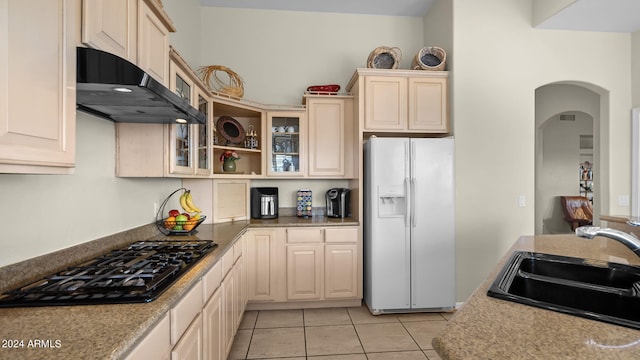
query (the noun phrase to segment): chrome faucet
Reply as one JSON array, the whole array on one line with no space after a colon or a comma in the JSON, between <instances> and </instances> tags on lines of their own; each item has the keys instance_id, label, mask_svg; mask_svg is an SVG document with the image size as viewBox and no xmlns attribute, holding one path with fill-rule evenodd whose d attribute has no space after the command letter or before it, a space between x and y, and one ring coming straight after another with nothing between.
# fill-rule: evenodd
<instances>
[{"instance_id":1,"label":"chrome faucet","mask_svg":"<svg viewBox=\"0 0 640 360\"><path fill-rule=\"evenodd\" d=\"M585 238L592 239L596 236L603 236L617 241L623 244L633 251L637 256L640 256L640 239L629 233L609 228L602 228L594 226L583 226L576 228L575 232L577 236Z\"/></svg>"}]
</instances>

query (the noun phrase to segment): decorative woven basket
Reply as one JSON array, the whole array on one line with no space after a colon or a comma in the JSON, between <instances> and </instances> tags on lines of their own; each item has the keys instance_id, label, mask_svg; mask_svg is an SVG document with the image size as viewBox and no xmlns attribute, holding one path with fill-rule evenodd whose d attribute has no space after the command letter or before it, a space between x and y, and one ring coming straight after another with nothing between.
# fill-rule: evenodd
<instances>
[{"instance_id":1,"label":"decorative woven basket","mask_svg":"<svg viewBox=\"0 0 640 360\"><path fill-rule=\"evenodd\" d=\"M208 66L204 66L198 69L205 84L213 91L229 95L238 98L242 98L244 94L244 89L243 82L239 75L227 67L220 65L212 65ZM221 80L218 74L219 72L223 72L227 74L229 81L225 82ZM213 79L215 84L210 81Z\"/></svg>"},{"instance_id":2,"label":"decorative woven basket","mask_svg":"<svg viewBox=\"0 0 640 360\"><path fill-rule=\"evenodd\" d=\"M401 60L402 56L401 50L396 47L392 47L380 46L373 50L370 54L367 61L367 68L386 69L397 69Z\"/></svg>"},{"instance_id":3,"label":"decorative woven basket","mask_svg":"<svg viewBox=\"0 0 640 360\"><path fill-rule=\"evenodd\" d=\"M424 70L436 71L440 71L445 69L446 57L446 52L442 48L436 47L424 47L414 57L412 65L412 69L417 70L421 69Z\"/></svg>"}]
</instances>

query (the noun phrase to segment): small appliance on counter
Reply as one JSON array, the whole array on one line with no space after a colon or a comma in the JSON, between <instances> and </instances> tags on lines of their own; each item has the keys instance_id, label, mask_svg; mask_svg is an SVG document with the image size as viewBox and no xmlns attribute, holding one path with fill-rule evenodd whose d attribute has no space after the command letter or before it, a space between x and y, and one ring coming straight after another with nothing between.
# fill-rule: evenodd
<instances>
[{"instance_id":1,"label":"small appliance on counter","mask_svg":"<svg viewBox=\"0 0 640 360\"><path fill-rule=\"evenodd\" d=\"M278 217L278 187L251 187L251 218L258 219L273 219Z\"/></svg>"},{"instance_id":2,"label":"small appliance on counter","mask_svg":"<svg viewBox=\"0 0 640 360\"><path fill-rule=\"evenodd\" d=\"M350 207L350 190L345 188L332 188L327 191L325 196L326 198L326 217L343 218L351 216Z\"/></svg>"}]
</instances>

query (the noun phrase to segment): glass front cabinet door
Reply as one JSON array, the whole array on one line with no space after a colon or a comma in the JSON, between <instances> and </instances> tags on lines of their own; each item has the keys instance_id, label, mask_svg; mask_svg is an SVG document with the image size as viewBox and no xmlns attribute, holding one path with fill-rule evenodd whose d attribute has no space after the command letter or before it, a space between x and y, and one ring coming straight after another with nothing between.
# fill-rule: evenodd
<instances>
[{"instance_id":1,"label":"glass front cabinet door","mask_svg":"<svg viewBox=\"0 0 640 360\"><path fill-rule=\"evenodd\" d=\"M170 64L170 88L180 97L204 114L207 120L205 124L198 125L180 124L169 125L169 175L194 175L207 176L211 174L211 148L209 144L209 133L211 118L211 102L206 93L191 77L189 72L185 71L181 65L173 61Z\"/></svg>"},{"instance_id":2,"label":"glass front cabinet door","mask_svg":"<svg viewBox=\"0 0 640 360\"><path fill-rule=\"evenodd\" d=\"M306 146L306 111L283 111L279 112L268 112L267 131L269 135L267 138L268 143L267 146L268 153L267 162L267 175L272 176L302 176L306 168L305 154Z\"/></svg>"},{"instance_id":3,"label":"glass front cabinet door","mask_svg":"<svg viewBox=\"0 0 640 360\"><path fill-rule=\"evenodd\" d=\"M192 130L190 125L186 124L174 124L170 126L170 165L169 172L172 174L194 174L192 151ZM171 78L171 86L172 90L188 103L192 104L194 96L194 88L192 83L185 72L172 62L170 68Z\"/></svg>"},{"instance_id":4,"label":"glass front cabinet door","mask_svg":"<svg viewBox=\"0 0 640 360\"><path fill-rule=\"evenodd\" d=\"M196 158L196 174L208 176L212 173L211 168L212 164L211 159L211 146L209 146L211 117L211 111L212 103L204 94L197 86L196 93L198 101L198 110L205 115L206 120L205 124L194 125L197 129L197 138L195 139L197 151Z\"/></svg>"}]
</instances>

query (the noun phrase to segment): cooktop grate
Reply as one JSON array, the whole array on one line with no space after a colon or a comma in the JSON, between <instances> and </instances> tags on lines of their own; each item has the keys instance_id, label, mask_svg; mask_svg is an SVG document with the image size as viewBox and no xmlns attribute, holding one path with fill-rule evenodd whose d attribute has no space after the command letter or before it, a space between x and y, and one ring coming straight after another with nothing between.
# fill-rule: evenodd
<instances>
[{"instance_id":1,"label":"cooktop grate","mask_svg":"<svg viewBox=\"0 0 640 360\"><path fill-rule=\"evenodd\" d=\"M213 241L207 240L177 241L165 240L156 241L138 241L125 248L114 250L106 254L48 276L24 286L6 292L0 295L0 307L15 307L130 303L140 303L153 301L186 272L191 267L217 246Z\"/></svg>"}]
</instances>

